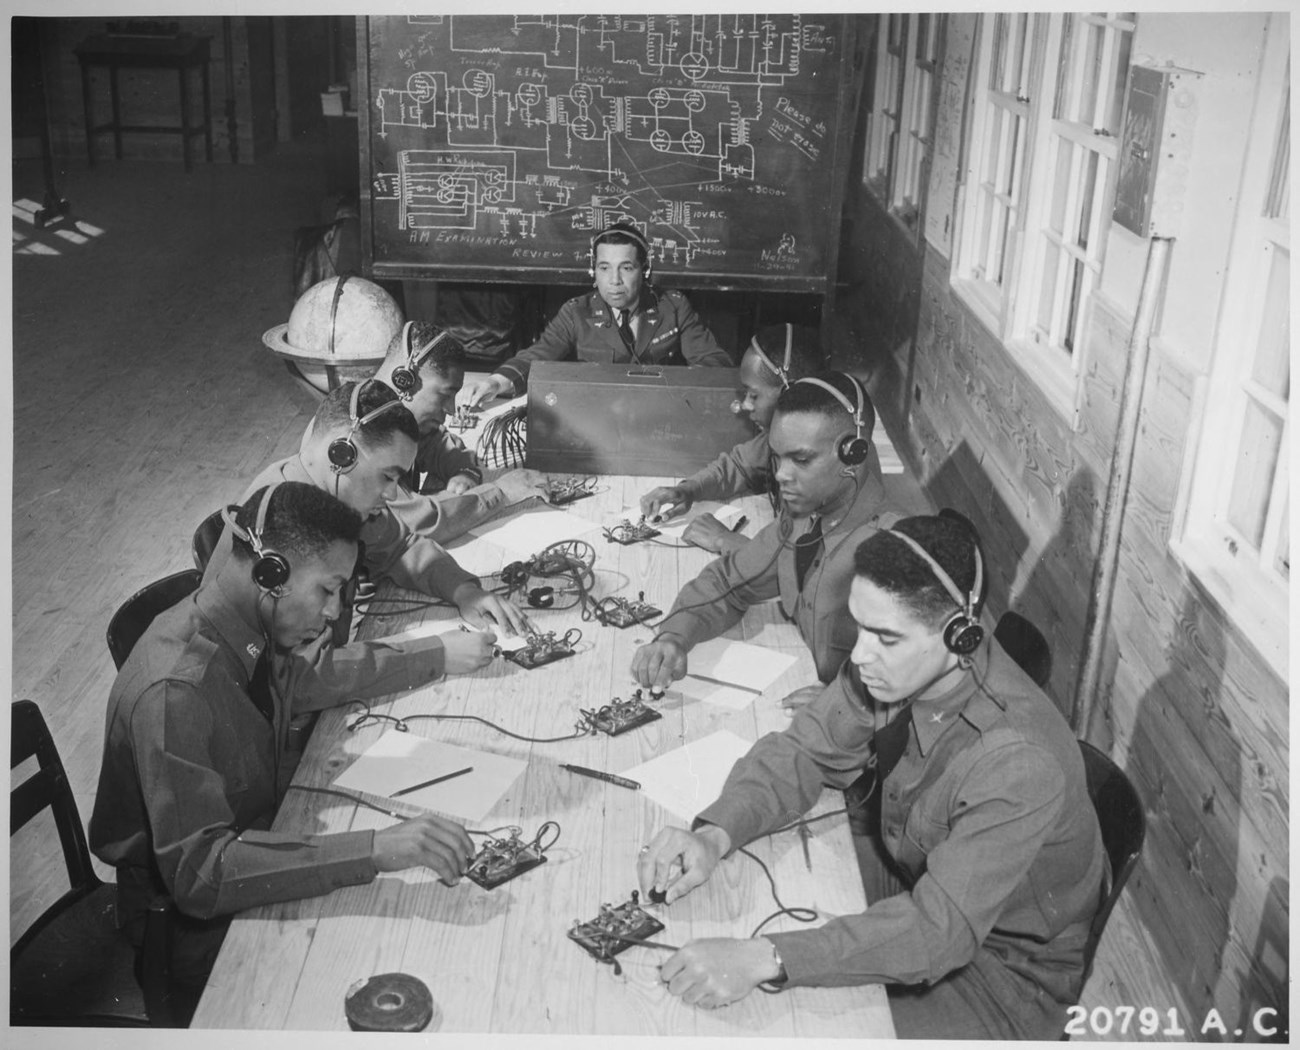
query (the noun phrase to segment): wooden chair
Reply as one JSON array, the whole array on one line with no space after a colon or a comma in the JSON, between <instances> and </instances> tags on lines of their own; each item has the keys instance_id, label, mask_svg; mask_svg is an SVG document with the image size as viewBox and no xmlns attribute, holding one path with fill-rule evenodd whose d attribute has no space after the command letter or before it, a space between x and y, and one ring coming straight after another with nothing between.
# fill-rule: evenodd
<instances>
[{"instance_id":1,"label":"wooden chair","mask_svg":"<svg viewBox=\"0 0 1300 1050\"><path fill-rule=\"evenodd\" d=\"M216 547L224 528L224 523L221 510L217 510L203 520L194 533L192 541L192 554L196 568L203 573L212 554Z\"/></svg>"},{"instance_id":2,"label":"wooden chair","mask_svg":"<svg viewBox=\"0 0 1300 1050\"><path fill-rule=\"evenodd\" d=\"M11 948L10 991L10 1024L16 1026L172 1026L168 980L170 953L169 903L165 897L154 902L147 918L140 983L135 979L135 951L126 934L116 928L116 887L99 879L94 870L73 793L48 727L37 705L28 699L12 703L11 776L11 837L45 810L50 810L62 845L70 888L27 929ZM20 781L14 771L34 758L38 768Z\"/></svg>"},{"instance_id":3,"label":"wooden chair","mask_svg":"<svg viewBox=\"0 0 1300 1050\"><path fill-rule=\"evenodd\" d=\"M136 643L158 614L175 605L198 589L203 574L197 569L186 569L149 584L128 599L116 612L110 621L107 631L107 644L116 667L120 670Z\"/></svg>"},{"instance_id":4,"label":"wooden chair","mask_svg":"<svg viewBox=\"0 0 1300 1050\"><path fill-rule=\"evenodd\" d=\"M1090 975L1095 954L1109 917L1140 856L1145 836L1145 814L1140 798L1126 774L1105 753L1081 739L1079 743L1085 767L1088 793L1097 812L1104 847L1110 862L1111 881L1092 923L1085 949L1084 984Z\"/></svg>"}]
</instances>

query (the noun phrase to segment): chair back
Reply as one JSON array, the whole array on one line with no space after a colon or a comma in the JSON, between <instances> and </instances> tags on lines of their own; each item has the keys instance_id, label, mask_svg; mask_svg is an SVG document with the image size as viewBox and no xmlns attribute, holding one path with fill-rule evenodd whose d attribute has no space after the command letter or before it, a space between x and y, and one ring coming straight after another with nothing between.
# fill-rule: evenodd
<instances>
[{"instance_id":1,"label":"chair back","mask_svg":"<svg viewBox=\"0 0 1300 1050\"><path fill-rule=\"evenodd\" d=\"M1049 644L1039 629L1030 621L1014 611L1006 611L1000 619L993 634L1003 649L1040 688L1045 688L1051 676L1052 660Z\"/></svg>"},{"instance_id":2,"label":"chair back","mask_svg":"<svg viewBox=\"0 0 1300 1050\"><path fill-rule=\"evenodd\" d=\"M1103 845L1110 863L1111 881L1092 922L1085 950L1084 983L1091 972L1094 955L1112 910L1138 861L1145 838L1146 822L1142 803L1129 778L1108 756L1086 741L1080 740L1079 744L1084 763L1088 792L1098 816Z\"/></svg>"},{"instance_id":3,"label":"chair back","mask_svg":"<svg viewBox=\"0 0 1300 1050\"><path fill-rule=\"evenodd\" d=\"M45 809L50 809L59 835L70 885L69 897L76 898L102 885L93 868L87 842L72 790L52 736L38 706L28 698L12 702L11 772L33 757L37 760L37 769L20 782L11 781L11 837ZM43 924L39 922L25 932L14 951L35 935Z\"/></svg>"},{"instance_id":4,"label":"chair back","mask_svg":"<svg viewBox=\"0 0 1300 1050\"><path fill-rule=\"evenodd\" d=\"M192 554L196 568L201 572L204 572L222 534L224 527L224 522L221 510L217 510L203 520L194 533L192 541Z\"/></svg>"},{"instance_id":5,"label":"chair back","mask_svg":"<svg viewBox=\"0 0 1300 1050\"><path fill-rule=\"evenodd\" d=\"M175 605L198 589L203 574L195 569L186 569L148 584L125 602L114 614L107 629L107 643L116 667L120 670L136 643L158 614Z\"/></svg>"}]
</instances>

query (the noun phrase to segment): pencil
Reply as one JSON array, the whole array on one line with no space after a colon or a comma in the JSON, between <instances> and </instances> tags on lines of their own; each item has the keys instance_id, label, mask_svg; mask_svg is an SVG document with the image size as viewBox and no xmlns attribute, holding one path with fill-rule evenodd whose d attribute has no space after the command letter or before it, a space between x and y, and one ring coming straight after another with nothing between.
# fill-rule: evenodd
<instances>
[{"instance_id":1,"label":"pencil","mask_svg":"<svg viewBox=\"0 0 1300 1050\"><path fill-rule=\"evenodd\" d=\"M466 767L461 769L409 787L403 788L392 793L389 797L396 797L416 791L451 779L473 771L473 767Z\"/></svg>"}]
</instances>

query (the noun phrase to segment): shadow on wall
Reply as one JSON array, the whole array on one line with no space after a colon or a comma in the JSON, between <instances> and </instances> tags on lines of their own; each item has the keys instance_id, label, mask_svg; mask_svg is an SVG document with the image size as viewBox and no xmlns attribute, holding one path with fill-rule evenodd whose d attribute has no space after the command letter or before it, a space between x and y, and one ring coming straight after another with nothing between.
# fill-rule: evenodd
<instances>
[{"instance_id":1,"label":"shadow on wall","mask_svg":"<svg viewBox=\"0 0 1300 1050\"><path fill-rule=\"evenodd\" d=\"M963 440L923 484L928 497L936 507L949 507L965 516L976 527L984 554L988 593L985 605L995 619L1009 608L1011 589L1020 560L1026 549L1029 538L1000 495L969 444Z\"/></svg>"},{"instance_id":2,"label":"shadow on wall","mask_svg":"<svg viewBox=\"0 0 1300 1050\"><path fill-rule=\"evenodd\" d=\"M1225 654L1223 634L1213 617L1197 615L1198 603L1189 595L1173 627L1175 632L1166 650L1166 669L1137 701L1125 769L1144 802L1148 823L1146 847L1127 889L1139 920L1157 949L1165 975L1182 992L1197 1029L1188 1029L1189 1040L1208 1038L1198 1030L1212 1006L1220 1012L1231 1036L1240 1004L1220 1001L1217 995L1231 933L1231 907L1236 894L1242 757L1239 743L1219 703ZM1127 721L1121 714L1112 718L1119 727Z\"/></svg>"},{"instance_id":3,"label":"shadow on wall","mask_svg":"<svg viewBox=\"0 0 1300 1050\"><path fill-rule=\"evenodd\" d=\"M1046 690L1068 719L1074 695L1085 638L1085 624L1095 562L1096 535L1100 529L1100 511L1096 479L1091 469L1081 465L1066 483L1056 532L1043 549L1036 562L1022 577L1023 583L1014 588L1014 609L1044 631L1054 656L1052 678ZM1108 624L1102 647L1101 690L1092 710L1090 724L1076 733L1110 755L1114 735L1110 727L1110 692L1116 656L1113 633Z\"/></svg>"}]
</instances>

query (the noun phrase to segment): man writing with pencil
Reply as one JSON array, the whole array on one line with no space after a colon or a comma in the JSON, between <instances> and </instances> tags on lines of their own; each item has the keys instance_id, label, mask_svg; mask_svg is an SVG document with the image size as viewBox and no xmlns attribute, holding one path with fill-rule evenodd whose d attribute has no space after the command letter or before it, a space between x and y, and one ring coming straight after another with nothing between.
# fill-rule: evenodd
<instances>
[{"instance_id":1,"label":"man writing with pencil","mask_svg":"<svg viewBox=\"0 0 1300 1050\"><path fill-rule=\"evenodd\" d=\"M147 912L154 897L169 895L179 913L170 920L175 1013L187 1023L200 997L233 913L258 905L325 894L340 887L371 882L379 872L427 866L447 885L457 884L474 849L462 826L427 813L375 830L306 835L271 831L292 768L282 757L291 710L328 705L305 652L327 635L357 556L360 515L314 485L284 482L255 491L243 507L227 508L227 526L233 537L231 556L205 579L196 594L158 615L132 650L110 692L101 774L89 828L89 845L100 859L116 868L118 919L139 948ZM372 660L375 672L352 694L361 699L422 685L442 666L442 645L418 639L401 665ZM469 643L490 648L494 636L482 632Z\"/></svg>"}]
</instances>

